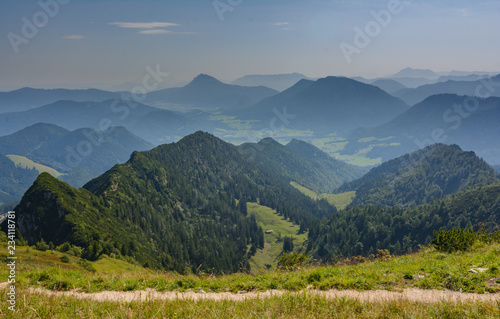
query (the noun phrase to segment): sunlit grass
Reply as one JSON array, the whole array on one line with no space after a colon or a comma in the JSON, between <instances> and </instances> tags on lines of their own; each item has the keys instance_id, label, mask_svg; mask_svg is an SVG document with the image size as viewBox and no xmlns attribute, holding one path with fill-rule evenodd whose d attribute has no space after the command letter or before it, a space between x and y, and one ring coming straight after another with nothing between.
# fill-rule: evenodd
<instances>
[{"instance_id":1,"label":"sunlit grass","mask_svg":"<svg viewBox=\"0 0 500 319\"><path fill-rule=\"evenodd\" d=\"M23 156L15 155L5 155L18 167L19 167L27 169L36 169L39 173L46 172L57 178L58 177L65 174L59 172L56 170L50 167L34 162L31 160Z\"/></svg>"}]
</instances>

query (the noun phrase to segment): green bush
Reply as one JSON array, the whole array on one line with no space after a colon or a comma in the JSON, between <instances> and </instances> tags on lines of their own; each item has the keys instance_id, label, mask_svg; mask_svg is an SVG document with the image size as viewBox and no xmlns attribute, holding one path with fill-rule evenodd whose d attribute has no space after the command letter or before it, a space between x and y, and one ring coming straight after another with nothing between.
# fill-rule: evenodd
<instances>
[{"instance_id":1,"label":"green bush","mask_svg":"<svg viewBox=\"0 0 500 319\"><path fill-rule=\"evenodd\" d=\"M42 251L45 251L50 248L49 247L46 243L43 238L40 241L35 244L35 249Z\"/></svg>"},{"instance_id":2,"label":"green bush","mask_svg":"<svg viewBox=\"0 0 500 319\"><path fill-rule=\"evenodd\" d=\"M473 245L477 238L477 234L470 228L466 229L460 229L454 228L451 230L446 230L442 228L438 231L434 231L434 239L432 240L432 244L437 250L442 251L448 252L459 251L466 251L470 249Z\"/></svg>"},{"instance_id":3,"label":"green bush","mask_svg":"<svg viewBox=\"0 0 500 319\"><path fill-rule=\"evenodd\" d=\"M84 259L80 259L77 263L83 268L88 271L91 272L96 272L96 270L92 265L91 263Z\"/></svg>"},{"instance_id":4,"label":"green bush","mask_svg":"<svg viewBox=\"0 0 500 319\"><path fill-rule=\"evenodd\" d=\"M299 254L295 252L290 252L292 253L283 253L278 259L278 269L287 270L292 270L300 266L304 266L309 264L309 256L305 254Z\"/></svg>"},{"instance_id":5,"label":"green bush","mask_svg":"<svg viewBox=\"0 0 500 319\"><path fill-rule=\"evenodd\" d=\"M70 260L68 256L69 255L64 255L60 258L61 262L68 263L70 262Z\"/></svg>"}]
</instances>

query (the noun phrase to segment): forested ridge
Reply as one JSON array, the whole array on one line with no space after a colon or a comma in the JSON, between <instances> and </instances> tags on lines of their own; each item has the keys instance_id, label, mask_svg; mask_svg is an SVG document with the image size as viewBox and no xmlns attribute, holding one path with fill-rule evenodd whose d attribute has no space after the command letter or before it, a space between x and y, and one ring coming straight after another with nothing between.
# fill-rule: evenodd
<instances>
[{"instance_id":1,"label":"forested ridge","mask_svg":"<svg viewBox=\"0 0 500 319\"><path fill-rule=\"evenodd\" d=\"M77 190L47 174L41 174L33 186L29 189L16 209L19 229L24 238L32 245L41 239L59 245L66 241L84 248L83 256L92 260L103 254L131 257L142 264L181 272L201 270L220 272L234 272L248 267L248 246L263 247L263 232L254 219L246 214L246 201L255 201L274 209L286 218L301 225L301 232L317 223L319 218L335 212L335 208L326 202L309 199L291 186L286 179L256 161L250 161L233 146L207 133L197 132L175 143L162 145L148 152L134 152L127 163L115 166L104 174L88 183L81 189Z\"/></svg>"},{"instance_id":2,"label":"forested ridge","mask_svg":"<svg viewBox=\"0 0 500 319\"><path fill-rule=\"evenodd\" d=\"M386 162L374 168L361 178L345 184L336 191L340 193L350 191L356 191L356 196L350 207L369 204L393 207L411 207L427 203L453 193L480 186L500 183L500 179L494 169L472 152L462 151L459 146L455 145L434 144L418 151L397 158Z\"/></svg>"},{"instance_id":3,"label":"forested ridge","mask_svg":"<svg viewBox=\"0 0 500 319\"><path fill-rule=\"evenodd\" d=\"M323 220L310 230L308 251L317 258L327 261L358 255L366 256L377 253L377 249L387 249L394 254L401 254L416 251L419 245L429 244L433 237L433 231L443 228L447 229L460 228L470 228L477 230L483 225L488 232L500 230L500 185L491 185L460 192L442 199L435 200L430 203L407 209L392 207L373 206L375 205L350 207L336 214L331 215Z\"/></svg>"}]
</instances>

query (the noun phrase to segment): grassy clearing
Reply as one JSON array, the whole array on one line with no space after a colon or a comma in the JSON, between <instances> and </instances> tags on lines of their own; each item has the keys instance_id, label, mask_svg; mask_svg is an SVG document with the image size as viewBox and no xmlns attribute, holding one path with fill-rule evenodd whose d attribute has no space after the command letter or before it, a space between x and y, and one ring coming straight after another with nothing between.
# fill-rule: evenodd
<instances>
[{"instance_id":1,"label":"grassy clearing","mask_svg":"<svg viewBox=\"0 0 500 319\"><path fill-rule=\"evenodd\" d=\"M17 301L17 309L14 313L7 309L8 303L2 302L0 308L0 316L6 318L157 318L498 318L500 314L499 306L493 303L479 302L471 302L455 303L441 302L429 304L403 301L373 302L365 302L347 298L330 299L305 293L294 294L258 299L248 299L243 301L187 300L162 301L156 300L125 302L101 302L87 300L83 301L73 297L49 296L19 290ZM0 292L5 296L6 290Z\"/></svg>"},{"instance_id":2,"label":"grassy clearing","mask_svg":"<svg viewBox=\"0 0 500 319\"><path fill-rule=\"evenodd\" d=\"M292 223L277 214L276 211L268 207L253 203L247 203L247 208L249 213L255 216L258 223L264 230L273 230L273 233L269 234L265 234L265 240L264 249L259 249L256 254L256 255L251 258L250 263L253 272L256 273L261 269L263 270L268 268L275 269L277 263L276 259L282 251L283 245L282 238L286 236L295 238L294 243L295 251L299 252L304 250L304 243L307 238L307 233L299 234L299 226Z\"/></svg>"},{"instance_id":3,"label":"grassy clearing","mask_svg":"<svg viewBox=\"0 0 500 319\"><path fill-rule=\"evenodd\" d=\"M381 158L374 159L367 157L367 153L370 152L374 145L371 144L354 154L344 155L339 153L341 152L349 142L343 138L335 135L329 135L331 136L320 138L316 138L312 139L312 144L317 147L321 149L336 159L341 160L353 165L365 167L366 166L370 166L378 164L382 162ZM375 145L390 145L384 142L392 137L380 139L376 139L375 137L367 137L369 138L360 139L359 142L380 142Z\"/></svg>"},{"instance_id":4,"label":"grassy clearing","mask_svg":"<svg viewBox=\"0 0 500 319\"><path fill-rule=\"evenodd\" d=\"M23 156L15 155L5 155L18 167L19 167L27 169L31 169L35 168L39 173L46 172L57 178L63 174L54 169L44 165L36 163L29 159Z\"/></svg>"},{"instance_id":5,"label":"grassy clearing","mask_svg":"<svg viewBox=\"0 0 500 319\"><path fill-rule=\"evenodd\" d=\"M263 291L273 289L296 291L309 287L322 290L335 289L376 290L394 290L414 287L424 289L447 289L455 291L483 293L500 291L500 250L500 244L478 244L469 252L442 253L430 248L424 248L418 253L397 257L373 260L353 265L348 261L332 266L313 266L290 271L259 271L255 274L238 273L224 276L215 276L210 274L190 275L184 276L169 272L162 272L136 267L123 261L102 259L91 263L98 272L88 272L77 264L78 258L71 256L69 265L56 260L63 254L36 251L32 248L18 247L15 254L18 256L17 283L19 289L30 287L42 287L52 290L69 290L77 287L83 292L144 290L150 288L160 291L185 291L189 289L217 292L226 291ZM5 282L8 274L6 263L1 263L0 281ZM0 244L0 258L4 260L7 253L6 244ZM486 268L484 272L471 272L471 268Z\"/></svg>"},{"instance_id":6,"label":"grassy clearing","mask_svg":"<svg viewBox=\"0 0 500 319\"><path fill-rule=\"evenodd\" d=\"M351 192L347 192L338 194L320 194L319 198L321 199L325 199L332 205L336 207L336 208L340 210L345 208L354 200L356 192L354 191L349 191Z\"/></svg>"},{"instance_id":7,"label":"grassy clearing","mask_svg":"<svg viewBox=\"0 0 500 319\"><path fill-rule=\"evenodd\" d=\"M343 209L349 205L354 199L355 195L355 191L353 191L337 194L331 194L323 193L319 194L309 189L294 182L289 183L305 195L313 199L326 199L331 205L335 206L339 210Z\"/></svg>"},{"instance_id":8,"label":"grassy clearing","mask_svg":"<svg viewBox=\"0 0 500 319\"><path fill-rule=\"evenodd\" d=\"M313 199L318 199L318 193L315 192L297 183L292 181L293 182L290 182L291 185L305 195Z\"/></svg>"}]
</instances>

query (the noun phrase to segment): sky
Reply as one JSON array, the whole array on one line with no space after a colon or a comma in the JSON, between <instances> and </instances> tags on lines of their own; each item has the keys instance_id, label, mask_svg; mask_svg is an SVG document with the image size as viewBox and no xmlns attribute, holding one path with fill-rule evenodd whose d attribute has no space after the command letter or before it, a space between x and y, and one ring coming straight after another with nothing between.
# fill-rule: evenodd
<instances>
[{"instance_id":1,"label":"sky","mask_svg":"<svg viewBox=\"0 0 500 319\"><path fill-rule=\"evenodd\" d=\"M161 82L165 86L187 82L200 73L209 74L227 83L246 74L274 74L298 72L310 77L321 77L333 75L376 77L392 74L406 67L429 69L439 72L455 70L497 72L500 67L500 1L435 0L431 1L365 0L344 1L252 0L107 1L55 0L25 1L0 0L0 90L5 91L27 86L45 88L57 87L118 89L128 85L140 83L150 68L169 74Z\"/></svg>"}]
</instances>

